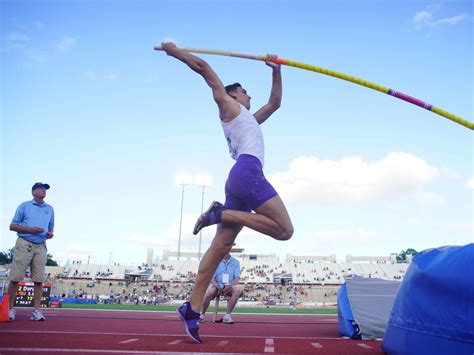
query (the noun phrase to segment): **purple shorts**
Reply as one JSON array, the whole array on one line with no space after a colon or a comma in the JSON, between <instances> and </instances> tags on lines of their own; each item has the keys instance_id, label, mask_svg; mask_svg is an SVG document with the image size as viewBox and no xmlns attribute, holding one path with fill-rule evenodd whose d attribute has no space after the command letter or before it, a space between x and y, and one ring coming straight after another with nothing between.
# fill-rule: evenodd
<instances>
[{"instance_id":1,"label":"purple shorts","mask_svg":"<svg viewBox=\"0 0 474 355\"><path fill-rule=\"evenodd\" d=\"M265 202L277 195L276 191L264 176L261 163L259 159L251 155L244 154L239 156L236 162L230 171L225 186L225 192L226 198L225 203L225 207L229 209L250 212L256 209Z\"/></svg>"}]
</instances>

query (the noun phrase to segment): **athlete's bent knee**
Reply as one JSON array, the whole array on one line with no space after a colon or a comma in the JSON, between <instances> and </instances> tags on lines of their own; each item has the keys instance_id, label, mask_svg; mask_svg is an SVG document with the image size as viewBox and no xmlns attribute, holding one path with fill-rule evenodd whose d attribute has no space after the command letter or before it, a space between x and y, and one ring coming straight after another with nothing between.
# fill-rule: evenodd
<instances>
[{"instance_id":1,"label":"athlete's bent knee","mask_svg":"<svg viewBox=\"0 0 474 355\"><path fill-rule=\"evenodd\" d=\"M290 227L283 228L282 227L277 236L274 237L277 239L283 241L289 240L292 236L294 232L294 230L293 226L288 226Z\"/></svg>"},{"instance_id":2,"label":"athlete's bent knee","mask_svg":"<svg viewBox=\"0 0 474 355\"><path fill-rule=\"evenodd\" d=\"M285 241L291 239L292 236L294 232L293 228L292 228L288 230L285 230L281 236L282 239L280 239Z\"/></svg>"}]
</instances>

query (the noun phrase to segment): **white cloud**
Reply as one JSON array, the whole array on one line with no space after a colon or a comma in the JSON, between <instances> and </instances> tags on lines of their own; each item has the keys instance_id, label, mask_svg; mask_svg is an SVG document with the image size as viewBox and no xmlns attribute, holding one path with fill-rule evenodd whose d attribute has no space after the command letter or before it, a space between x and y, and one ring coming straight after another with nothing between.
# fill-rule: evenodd
<instances>
[{"instance_id":1,"label":"white cloud","mask_svg":"<svg viewBox=\"0 0 474 355\"><path fill-rule=\"evenodd\" d=\"M414 16L413 21L415 25L420 25L422 24L430 21L432 17L432 14L427 11L422 11L420 12L419 12Z\"/></svg>"},{"instance_id":2,"label":"white cloud","mask_svg":"<svg viewBox=\"0 0 474 355\"><path fill-rule=\"evenodd\" d=\"M179 218L170 225L162 235L132 235L127 239L131 242L149 247L157 247L161 249L166 249L174 251L178 251L179 229ZM193 235L192 232L195 223L198 217L198 214L187 214L183 214L181 230L181 252L198 252L199 248L199 235ZM216 226L211 226L202 230L202 238L201 247L203 252L207 249L215 233Z\"/></svg>"},{"instance_id":3,"label":"white cloud","mask_svg":"<svg viewBox=\"0 0 474 355\"><path fill-rule=\"evenodd\" d=\"M465 222L451 222L446 225L446 226L449 231L458 232L467 232L471 234L472 237L474 230L474 223L471 221L467 221ZM474 238L472 238L470 242L474 242Z\"/></svg>"},{"instance_id":4,"label":"white cloud","mask_svg":"<svg viewBox=\"0 0 474 355\"><path fill-rule=\"evenodd\" d=\"M433 15L440 9L440 5L428 5L421 11L417 12L413 18L413 22L414 24L418 29L422 27L431 23Z\"/></svg>"},{"instance_id":5,"label":"white cloud","mask_svg":"<svg viewBox=\"0 0 474 355\"><path fill-rule=\"evenodd\" d=\"M474 190L474 178L472 178L468 180L467 185L470 190Z\"/></svg>"},{"instance_id":6,"label":"white cloud","mask_svg":"<svg viewBox=\"0 0 474 355\"><path fill-rule=\"evenodd\" d=\"M111 73L113 72L106 74L105 77L106 80L114 81L118 80L119 77L118 76L116 73Z\"/></svg>"},{"instance_id":7,"label":"white cloud","mask_svg":"<svg viewBox=\"0 0 474 355\"><path fill-rule=\"evenodd\" d=\"M440 173L437 168L429 165L422 159L407 153L398 153L392 152L384 159L372 162L366 162L360 157L345 157L338 161L326 160L321 160L316 157L298 157L291 162L288 171L276 174L268 178L285 201L289 203L330 205L353 204L360 204L402 197L415 197L440 201L441 198L431 193L425 193L422 188L434 179Z\"/></svg>"},{"instance_id":8,"label":"white cloud","mask_svg":"<svg viewBox=\"0 0 474 355\"><path fill-rule=\"evenodd\" d=\"M472 20L472 17L464 13L450 17L447 17L435 20L434 15L441 9L440 5L427 5L423 10L416 13L412 20L413 24L414 24L416 29L429 28L433 28L439 26L452 26L457 25L464 22Z\"/></svg>"},{"instance_id":9,"label":"white cloud","mask_svg":"<svg viewBox=\"0 0 474 355\"><path fill-rule=\"evenodd\" d=\"M419 203L419 204L432 205L440 205L444 203L445 199L441 196L438 195L434 193L426 192L421 192L414 196L415 201Z\"/></svg>"},{"instance_id":10,"label":"white cloud","mask_svg":"<svg viewBox=\"0 0 474 355\"><path fill-rule=\"evenodd\" d=\"M375 232L362 228L354 228L350 229L323 230L315 233L314 238L320 243L329 243L338 244L342 243L347 244L347 243L351 244L356 243L361 246L369 246L374 243L380 240L380 238Z\"/></svg>"},{"instance_id":11,"label":"white cloud","mask_svg":"<svg viewBox=\"0 0 474 355\"><path fill-rule=\"evenodd\" d=\"M304 242L302 243L306 246L304 249L296 248L298 253L305 255L321 255L338 254L340 258L343 254L362 255L367 255L367 251L372 249L374 245L380 244L383 239L374 231L364 228L355 227L351 228L343 228L337 229L316 231L309 235L303 236Z\"/></svg>"},{"instance_id":12,"label":"white cloud","mask_svg":"<svg viewBox=\"0 0 474 355\"><path fill-rule=\"evenodd\" d=\"M89 256L93 256L95 251L91 248L68 248L70 249L66 249L62 250L56 254L53 255L53 258L59 260L87 260Z\"/></svg>"},{"instance_id":13,"label":"white cloud","mask_svg":"<svg viewBox=\"0 0 474 355\"><path fill-rule=\"evenodd\" d=\"M56 44L56 50L59 52L63 53L69 51L74 45L76 41L76 39L71 37L65 36Z\"/></svg>"},{"instance_id":14,"label":"white cloud","mask_svg":"<svg viewBox=\"0 0 474 355\"><path fill-rule=\"evenodd\" d=\"M10 32L3 37L5 42L5 48L15 50L24 55L23 66L29 69L33 67L37 64L43 64L48 63L59 54L64 53L72 49L77 40L71 37L65 36L55 44L54 48L38 48L33 35L26 34L23 32ZM34 24L37 30L41 30L44 25L39 22ZM32 32L31 30L27 31Z\"/></svg>"},{"instance_id":15,"label":"white cloud","mask_svg":"<svg viewBox=\"0 0 474 355\"><path fill-rule=\"evenodd\" d=\"M163 237L153 236L133 235L127 239L130 241L141 245L142 245L150 247L154 246L165 247L167 248L169 245L169 241L165 238Z\"/></svg>"},{"instance_id":16,"label":"white cloud","mask_svg":"<svg viewBox=\"0 0 474 355\"><path fill-rule=\"evenodd\" d=\"M14 32L6 34L5 38L7 46L13 48L18 48L22 49L26 47L29 43L30 42L30 38L26 35L22 33Z\"/></svg>"},{"instance_id":17,"label":"white cloud","mask_svg":"<svg viewBox=\"0 0 474 355\"><path fill-rule=\"evenodd\" d=\"M471 19L471 17L465 14L461 14L459 15L442 19L431 23L432 26L447 25L453 26Z\"/></svg>"}]
</instances>

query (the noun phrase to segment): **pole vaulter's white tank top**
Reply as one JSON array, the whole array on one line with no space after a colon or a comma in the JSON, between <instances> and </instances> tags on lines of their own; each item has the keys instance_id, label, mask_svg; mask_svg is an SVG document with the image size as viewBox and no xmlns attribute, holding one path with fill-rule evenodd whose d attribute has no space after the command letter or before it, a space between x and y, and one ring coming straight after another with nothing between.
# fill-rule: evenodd
<instances>
[{"instance_id":1,"label":"pole vaulter's white tank top","mask_svg":"<svg viewBox=\"0 0 474 355\"><path fill-rule=\"evenodd\" d=\"M263 135L259 125L255 117L242 105L240 105L241 111L239 115L230 122L221 122L224 132L224 134L228 144L231 157L235 160L242 154L246 154L254 156L259 159L263 168L264 162L264 144Z\"/></svg>"}]
</instances>

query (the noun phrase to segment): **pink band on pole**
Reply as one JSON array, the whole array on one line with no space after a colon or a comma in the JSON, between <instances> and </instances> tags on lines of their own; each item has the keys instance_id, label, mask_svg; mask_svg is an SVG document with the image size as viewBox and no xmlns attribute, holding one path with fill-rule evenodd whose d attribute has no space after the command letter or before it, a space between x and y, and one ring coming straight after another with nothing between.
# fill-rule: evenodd
<instances>
[{"instance_id":1,"label":"pink band on pole","mask_svg":"<svg viewBox=\"0 0 474 355\"><path fill-rule=\"evenodd\" d=\"M390 88L388 94L395 97L413 104L431 111L432 105L425 102L400 92L396 91Z\"/></svg>"}]
</instances>

